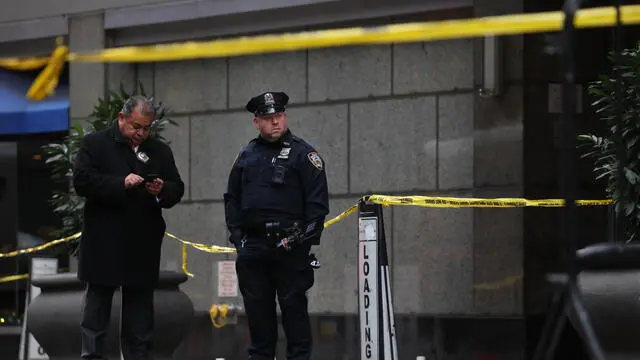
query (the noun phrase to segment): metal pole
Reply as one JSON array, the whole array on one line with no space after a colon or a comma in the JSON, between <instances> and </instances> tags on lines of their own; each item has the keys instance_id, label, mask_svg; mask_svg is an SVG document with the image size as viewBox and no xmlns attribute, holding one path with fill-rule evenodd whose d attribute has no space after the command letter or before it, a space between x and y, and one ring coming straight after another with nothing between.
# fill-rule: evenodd
<instances>
[{"instance_id":1,"label":"metal pole","mask_svg":"<svg viewBox=\"0 0 640 360\"><path fill-rule=\"evenodd\" d=\"M623 139L623 128L625 122L623 118L623 96L622 75L618 67L614 66L613 74L616 84L616 88L614 92L615 100L614 106L615 108L615 116L617 124L616 128L615 137L616 154L618 161L616 186L618 197L618 205L614 204L615 227L614 237L614 241L620 241L625 242L627 225L624 213L626 205L626 185L625 180L624 167L627 162L626 157L626 151ZM613 32L614 36L613 47L614 61L614 65L618 63L619 56L622 54L622 32L620 8L621 4L621 0L615 0L616 14L616 25Z\"/></svg>"},{"instance_id":2,"label":"metal pole","mask_svg":"<svg viewBox=\"0 0 640 360\"><path fill-rule=\"evenodd\" d=\"M560 187L565 203L562 213L561 233L567 245L567 279L560 281L555 281L555 285L559 286L547 319L544 330L534 355L534 359L550 359L554 356L556 344L559 340L566 317L571 318L585 345L591 359L596 360L605 360L605 355L590 320L578 287L577 275L580 271L576 252L578 247L576 233L576 186L574 158L576 140L574 119L576 107L575 80L575 28L574 21L575 15L581 4L581 0L566 0L564 4L564 11L565 15L562 41L564 66L563 91L563 139L561 149ZM616 91L616 114L618 118L618 125L622 124L622 107L621 98L622 88L620 78L616 71L617 84ZM619 0L617 0L616 48L620 48L620 9ZM616 131L616 143L618 154L624 155L620 125ZM619 166L618 173L624 175L623 169ZM616 217L616 225L620 218ZM620 177L617 182L621 184Z\"/></svg>"},{"instance_id":3,"label":"metal pole","mask_svg":"<svg viewBox=\"0 0 640 360\"><path fill-rule=\"evenodd\" d=\"M575 28L574 21L575 15L581 4L581 0L567 0L564 5L565 16L563 34L563 54L564 66L563 89L563 122L564 138L562 142L561 153L560 190L566 202L562 212L563 220L561 226L563 237L567 244L567 254L569 282L575 283L578 271L576 253L577 249L575 209L576 192L575 169L574 163L576 140L574 120L576 104L575 83Z\"/></svg>"}]
</instances>

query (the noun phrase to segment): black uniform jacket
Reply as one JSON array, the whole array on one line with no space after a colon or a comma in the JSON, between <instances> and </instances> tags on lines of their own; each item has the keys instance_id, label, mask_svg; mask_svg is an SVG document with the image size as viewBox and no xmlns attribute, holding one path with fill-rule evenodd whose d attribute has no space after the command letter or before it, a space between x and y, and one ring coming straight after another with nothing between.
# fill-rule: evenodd
<instances>
[{"instance_id":1,"label":"black uniform jacket","mask_svg":"<svg viewBox=\"0 0 640 360\"><path fill-rule=\"evenodd\" d=\"M327 179L324 161L312 146L300 138L287 131L278 142L270 143L259 137L252 140L239 154L230 172L227 191L224 195L227 226L231 233L230 241L237 245L237 240L246 234L247 228L258 227L266 221L277 220L284 224L299 221L306 240L313 245L319 245L325 217L329 212Z\"/></svg>"},{"instance_id":2,"label":"black uniform jacket","mask_svg":"<svg viewBox=\"0 0 640 360\"><path fill-rule=\"evenodd\" d=\"M168 145L156 139L149 139L139 145L138 151L147 156L138 156L122 135L117 124L111 128L85 136L74 165L73 184L78 195L86 198L84 213L84 227L79 249L79 277L82 281L104 285L145 287L154 286L158 278L161 250L166 225L162 215L162 208L170 208L180 202L184 192L184 184L176 167L172 152ZM159 174L165 183L158 199L147 192L143 184L136 188L124 190L124 179L130 172L143 176L147 174Z\"/></svg>"}]
</instances>

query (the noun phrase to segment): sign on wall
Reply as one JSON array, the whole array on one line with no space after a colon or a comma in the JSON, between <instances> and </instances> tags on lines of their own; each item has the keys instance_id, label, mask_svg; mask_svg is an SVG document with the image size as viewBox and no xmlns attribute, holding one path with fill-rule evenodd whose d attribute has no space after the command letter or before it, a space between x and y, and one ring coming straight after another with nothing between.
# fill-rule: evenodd
<instances>
[{"instance_id":1,"label":"sign on wall","mask_svg":"<svg viewBox=\"0 0 640 360\"><path fill-rule=\"evenodd\" d=\"M235 261L218 261L218 297L238 297L238 284L237 277L235 269Z\"/></svg>"}]
</instances>

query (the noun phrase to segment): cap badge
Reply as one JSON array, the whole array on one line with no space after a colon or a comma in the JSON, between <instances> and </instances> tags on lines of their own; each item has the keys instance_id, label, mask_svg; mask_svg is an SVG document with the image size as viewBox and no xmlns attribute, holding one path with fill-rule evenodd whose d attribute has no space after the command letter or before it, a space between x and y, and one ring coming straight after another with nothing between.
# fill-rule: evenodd
<instances>
[{"instance_id":1,"label":"cap badge","mask_svg":"<svg viewBox=\"0 0 640 360\"><path fill-rule=\"evenodd\" d=\"M267 93L264 95L264 99L265 105L274 105L275 103L273 96L271 93Z\"/></svg>"}]
</instances>

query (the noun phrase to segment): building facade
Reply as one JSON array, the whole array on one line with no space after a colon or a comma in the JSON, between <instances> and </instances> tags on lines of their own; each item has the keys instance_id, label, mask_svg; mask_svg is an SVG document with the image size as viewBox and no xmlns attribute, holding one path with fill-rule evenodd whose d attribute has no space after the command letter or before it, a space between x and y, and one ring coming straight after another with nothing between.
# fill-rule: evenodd
<instances>
[{"instance_id":1,"label":"building facade","mask_svg":"<svg viewBox=\"0 0 640 360\"><path fill-rule=\"evenodd\" d=\"M180 126L168 130L176 161L187 186L184 202L165 213L169 231L189 241L228 246L222 201L229 170L237 153L256 133L244 105L249 98L264 91L286 91L291 98L289 111L292 131L312 143L325 158L331 196L331 216L337 215L367 194L550 198L557 197L557 158L560 114L549 91L563 79L558 55L548 51L549 34L504 37L504 93L497 97L481 97L483 60L482 38L419 43L342 47L225 58L153 63L70 63L71 122L86 118L98 98L123 83L128 89L138 82L173 109L172 117ZM384 209L400 355L401 360L416 357L474 359L483 354L502 359L523 359L537 336L539 317L545 309L544 273L561 265L564 252L556 231L559 212L553 209L450 209L395 207ZM19 5L3 5L0 22L0 56L46 55L53 50L55 36L65 36L72 51L86 51L112 47L353 26L367 26L414 21L429 21L561 9L561 2L524 0L395 1L369 0L202 1L114 0L99 2L25 0ZM309 294L318 351L314 359L358 358L357 311L357 219L354 215L326 229L320 248L315 250L323 265ZM212 303L241 303L241 298L218 298L217 261L234 257L189 250L189 269L195 276L182 286L193 302L199 315L177 359L242 358L248 335L242 317L236 326L212 329L207 312ZM581 235L585 243L596 242L603 233L604 213L598 209L583 209ZM163 269L180 270L180 245L167 237L162 260ZM603 194L592 184L589 164L581 164L581 198L600 198ZM580 68L579 82L584 83L606 68L605 60L591 60ZM607 29L589 32L591 46L605 52L608 46ZM579 129L586 130L594 123L583 100Z\"/></svg>"}]
</instances>

